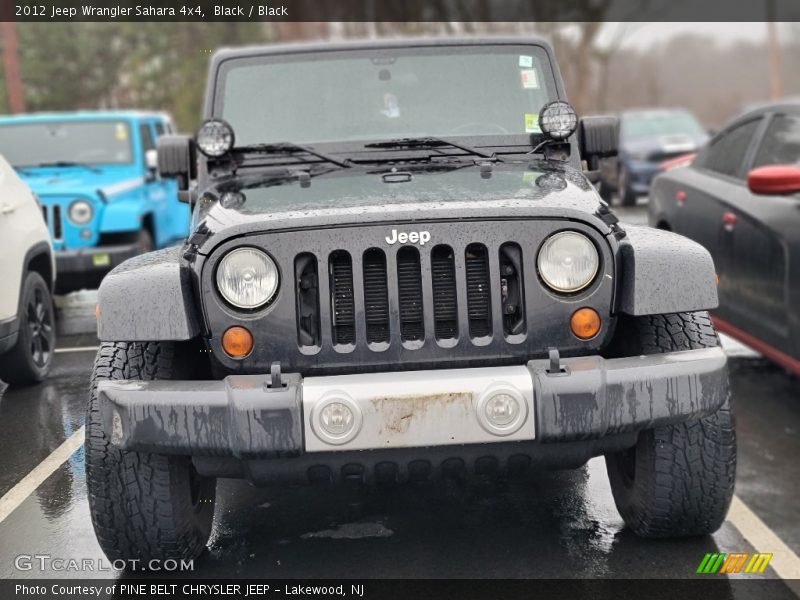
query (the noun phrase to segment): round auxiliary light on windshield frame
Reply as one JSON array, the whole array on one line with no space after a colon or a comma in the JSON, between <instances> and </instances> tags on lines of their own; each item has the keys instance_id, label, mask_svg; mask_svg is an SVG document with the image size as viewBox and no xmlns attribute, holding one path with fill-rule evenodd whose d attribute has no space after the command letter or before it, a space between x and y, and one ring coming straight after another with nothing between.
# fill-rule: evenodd
<instances>
[{"instance_id":1,"label":"round auxiliary light on windshield frame","mask_svg":"<svg viewBox=\"0 0 800 600\"><path fill-rule=\"evenodd\" d=\"M557 100L547 104L541 109L539 117L539 126L542 132L553 140L564 140L570 136L575 130L577 126L577 116L575 111L571 105L567 102L562 100Z\"/></svg>"},{"instance_id":2,"label":"round auxiliary light on windshield frame","mask_svg":"<svg viewBox=\"0 0 800 600\"><path fill-rule=\"evenodd\" d=\"M235 137L233 129L226 121L219 119L212 119L204 122L197 131L196 138L196 143L199 150L205 155L212 158L218 158L225 155L234 147Z\"/></svg>"}]
</instances>

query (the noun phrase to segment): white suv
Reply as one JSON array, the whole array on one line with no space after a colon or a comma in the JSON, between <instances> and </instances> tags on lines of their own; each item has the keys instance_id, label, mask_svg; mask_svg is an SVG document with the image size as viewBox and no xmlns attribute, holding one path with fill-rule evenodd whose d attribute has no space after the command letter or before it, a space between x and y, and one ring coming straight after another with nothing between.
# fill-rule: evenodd
<instances>
[{"instance_id":1,"label":"white suv","mask_svg":"<svg viewBox=\"0 0 800 600\"><path fill-rule=\"evenodd\" d=\"M55 273L50 236L40 205L31 191L19 178L12 167L0 155L0 379L12 384L37 383L45 378L51 366L55 342L55 319L52 296Z\"/></svg>"}]
</instances>

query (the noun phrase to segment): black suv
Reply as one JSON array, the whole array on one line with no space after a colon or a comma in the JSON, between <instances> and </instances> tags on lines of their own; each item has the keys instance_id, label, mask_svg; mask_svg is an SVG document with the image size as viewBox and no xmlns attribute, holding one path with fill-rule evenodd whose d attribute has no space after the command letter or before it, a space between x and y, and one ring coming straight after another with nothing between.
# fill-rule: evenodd
<instances>
[{"instance_id":1,"label":"black suv","mask_svg":"<svg viewBox=\"0 0 800 600\"><path fill-rule=\"evenodd\" d=\"M618 125L614 118L577 118L567 101L551 48L529 38L381 42L223 50L212 59L203 123L195 137L166 136L159 141L159 173L179 180L183 198L193 206L191 234L184 245L133 258L112 271L100 287L98 328L102 344L97 356L87 420L87 475L92 518L101 546L110 559L194 557L204 548L212 526L216 477L246 477L256 482L349 480L401 482L445 475L510 474L541 466L576 467L605 454L616 504L631 529L646 537L705 534L720 527L733 492L735 443L724 355L706 311L717 304L714 265L704 248L672 233L620 225L592 185L600 159L615 154Z\"/></svg>"}]
</instances>

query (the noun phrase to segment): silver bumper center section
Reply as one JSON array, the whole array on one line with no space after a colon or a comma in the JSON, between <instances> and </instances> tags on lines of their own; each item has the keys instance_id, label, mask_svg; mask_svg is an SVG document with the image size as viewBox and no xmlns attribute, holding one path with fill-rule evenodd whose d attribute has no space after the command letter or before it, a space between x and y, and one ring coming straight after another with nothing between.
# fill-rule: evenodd
<instances>
[{"instance_id":1,"label":"silver bumper center section","mask_svg":"<svg viewBox=\"0 0 800 600\"><path fill-rule=\"evenodd\" d=\"M551 372L550 360L533 360L522 366L381 373L302 378L296 374L283 375L282 386L275 388L267 375L230 376L221 381L103 381L98 390L105 429L113 444L123 449L165 453L246 458L292 457L305 453L463 445L516 441L558 442L590 439L698 418L716 411L728 397L726 358L720 347L647 356L611 359L596 356L562 359L560 372Z\"/></svg>"},{"instance_id":2,"label":"silver bumper center section","mask_svg":"<svg viewBox=\"0 0 800 600\"><path fill-rule=\"evenodd\" d=\"M366 374L304 378L302 395L306 452L373 449L483 443L501 440L530 440L535 438L533 410L533 387L530 373L525 366Z\"/></svg>"}]
</instances>

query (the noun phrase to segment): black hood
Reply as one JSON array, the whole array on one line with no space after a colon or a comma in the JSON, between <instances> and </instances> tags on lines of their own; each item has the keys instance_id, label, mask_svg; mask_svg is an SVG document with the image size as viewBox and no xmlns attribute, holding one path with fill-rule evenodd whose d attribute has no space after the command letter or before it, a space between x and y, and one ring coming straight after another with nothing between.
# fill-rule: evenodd
<instances>
[{"instance_id":1,"label":"black hood","mask_svg":"<svg viewBox=\"0 0 800 600\"><path fill-rule=\"evenodd\" d=\"M566 165L541 160L528 163L495 163L489 173L477 165L406 167L357 168L341 169L313 177L304 183L295 177L281 180L251 175L224 180L204 193L196 210L197 230L204 234L198 242L200 253L211 251L203 242L214 245L229 237L251 233L292 229L324 228L371 223L536 218L557 218L589 221L606 234L609 227L600 219L608 212L607 205L582 173ZM232 191L244 194L244 202L238 206L225 208L219 198Z\"/></svg>"}]
</instances>

